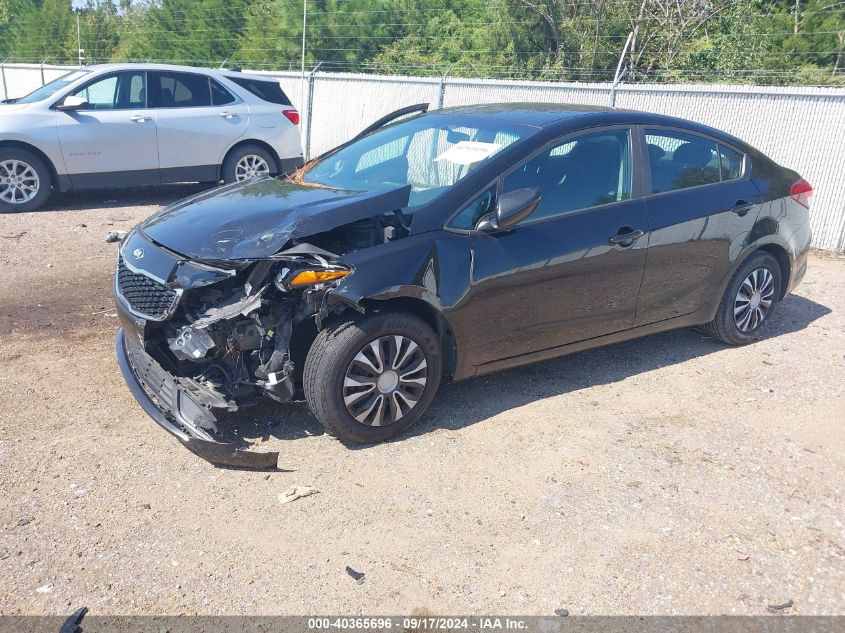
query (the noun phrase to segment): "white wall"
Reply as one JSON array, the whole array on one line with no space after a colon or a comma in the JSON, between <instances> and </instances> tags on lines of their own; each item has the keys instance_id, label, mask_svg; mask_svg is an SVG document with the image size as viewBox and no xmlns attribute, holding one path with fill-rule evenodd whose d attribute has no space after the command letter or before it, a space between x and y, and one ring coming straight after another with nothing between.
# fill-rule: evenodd
<instances>
[{"instance_id":1,"label":"white wall","mask_svg":"<svg viewBox=\"0 0 845 633\"><path fill-rule=\"evenodd\" d=\"M704 123L731 133L755 146L778 162L801 173L815 188L811 215L815 247L845 252L845 89L806 87L772 87L721 85L623 85L616 90L616 106L677 116ZM314 156L346 140L381 116L403 106L425 102L446 107L460 104L524 101L609 105L611 86L606 84L527 82L450 78L443 83L440 79L328 73L316 73L311 81L294 72L264 73L278 79L303 116L303 144L310 143L310 155ZM4 75L9 96L19 96L37 87L42 79L40 66L4 65L0 69ZM62 71L56 67L49 67L44 71L47 81ZM313 113L308 112L309 84L312 88Z\"/></svg>"}]
</instances>

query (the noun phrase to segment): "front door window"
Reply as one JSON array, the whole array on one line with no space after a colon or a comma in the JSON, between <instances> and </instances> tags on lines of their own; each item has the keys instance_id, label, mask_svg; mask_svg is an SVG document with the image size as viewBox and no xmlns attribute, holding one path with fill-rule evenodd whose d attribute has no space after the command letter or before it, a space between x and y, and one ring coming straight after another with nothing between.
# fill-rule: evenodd
<instances>
[{"instance_id":1,"label":"front door window","mask_svg":"<svg viewBox=\"0 0 845 633\"><path fill-rule=\"evenodd\" d=\"M582 209L628 200L631 196L631 149L630 134L628 130L612 130L580 136L546 150L512 172L504 179L503 193L527 187L537 187L543 196L540 205L527 221L567 214Z\"/></svg>"},{"instance_id":2,"label":"front door window","mask_svg":"<svg viewBox=\"0 0 845 633\"><path fill-rule=\"evenodd\" d=\"M110 75L93 82L74 92L73 96L81 97L88 102L88 106L83 109L96 110L141 109L146 107L146 88L145 71L127 71Z\"/></svg>"}]
</instances>

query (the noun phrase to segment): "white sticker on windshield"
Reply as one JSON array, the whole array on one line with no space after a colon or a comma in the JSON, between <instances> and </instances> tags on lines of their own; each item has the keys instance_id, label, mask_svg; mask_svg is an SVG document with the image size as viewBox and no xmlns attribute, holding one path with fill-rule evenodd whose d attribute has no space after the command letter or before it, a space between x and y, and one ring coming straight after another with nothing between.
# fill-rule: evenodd
<instances>
[{"instance_id":1,"label":"white sticker on windshield","mask_svg":"<svg viewBox=\"0 0 845 633\"><path fill-rule=\"evenodd\" d=\"M469 141L460 141L435 158L436 161L448 161L460 165L469 165L485 159L501 149L501 144Z\"/></svg>"}]
</instances>

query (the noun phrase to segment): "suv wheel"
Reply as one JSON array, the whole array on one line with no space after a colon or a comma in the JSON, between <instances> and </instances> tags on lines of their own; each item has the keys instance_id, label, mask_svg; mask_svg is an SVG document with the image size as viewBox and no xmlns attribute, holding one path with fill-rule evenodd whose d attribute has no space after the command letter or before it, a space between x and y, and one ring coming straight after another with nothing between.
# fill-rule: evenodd
<instances>
[{"instance_id":1,"label":"suv wheel","mask_svg":"<svg viewBox=\"0 0 845 633\"><path fill-rule=\"evenodd\" d=\"M780 268L776 259L767 252L759 251L750 256L746 262L738 269L729 283L714 319L703 327L707 334L723 342L734 345L745 344L758 338L763 327L770 321L779 300L782 284Z\"/></svg>"},{"instance_id":2,"label":"suv wheel","mask_svg":"<svg viewBox=\"0 0 845 633\"><path fill-rule=\"evenodd\" d=\"M22 212L35 210L42 206L50 196L52 183L50 171L45 163L36 155L28 151L15 148L0 148L0 212Z\"/></svg>"},{"instance_id":3,"label":"suv wheel","mask_svg":"<svg viewBox=\"0 0 845 633\"><path fill-rule=\"evenodd\" d=\"M415 423L428 408L439 386L442 368L440 341L436 333L422 320L410 314L390 311L378 313L342 322L320 332L312 345L306 360L303 377L305 397L311 410L328 432L345 442L356 443L380 442L399 434Z\"/></svg>"},{"instance_id":4,"label":"suv wheel","mask_svg":"<svg viewBox=\"0 0 845 633\"><path fill-rule=\"evenodd\" d=\"M275 160L267 150L256 145L244 145L235 149L224 161L222 168L222 176L225 183L239 182L262 176L269 175L279 172Z\"/></svg>"}]
</instances>

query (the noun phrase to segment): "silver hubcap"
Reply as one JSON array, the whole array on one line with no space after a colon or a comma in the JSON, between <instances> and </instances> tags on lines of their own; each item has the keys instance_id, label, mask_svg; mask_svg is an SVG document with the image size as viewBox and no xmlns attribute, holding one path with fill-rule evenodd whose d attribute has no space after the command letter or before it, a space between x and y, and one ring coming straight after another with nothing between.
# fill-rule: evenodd
<instances>
[{"instance_id":1,"label":"silver hubcap","mask_svg":"<svg viewBox=\"0 0 845 633\"><path fill-rule=\"evenodd\" d=\"M422 350L412 339L399 335L392 335L373 340L356 354L346 371L343 387L343 398L348 411L358 422L370 426L385 426L393 423L405 416L416 404L424 392L427 380L427 362Z\"/></svg>"},{"instance_id":2,"label":"silver hubcap","mask_svg":"<svg viewBox=\"0 0 845 633\"><path fill-rule=\"evenodd\" d=\"M760 268L751 272L745 279L741 285L735 299L734 312L736 324L740 331L747 332L759 327L769 313L774 299L774 278L770 271L764 268Z\"/></svg>"},{"instance_id":3,"label":"silver hubcap","mask_svg":"<svg viewBox=\"0 0 845 633\"><path fill-rule=\"evenodd\" d=\"M268 164L262 157L255 155L246 155L237 162L235 170L235 175L236 181L241 181L251 179L260 176L269 174L269 168Z\"/></svg>"},{"instance_id":4,"label":"silver hubcap","mask_svg":"<svg viewBox=\"0 0 845 633\"><path fill-rule=\"evenodd\" d=\"M22 204L31 200L39 193L40 181L37 173L28 163L18 160L5 160L0 163L0 199L10 204Z\"/></svg>"}]
</instances>

